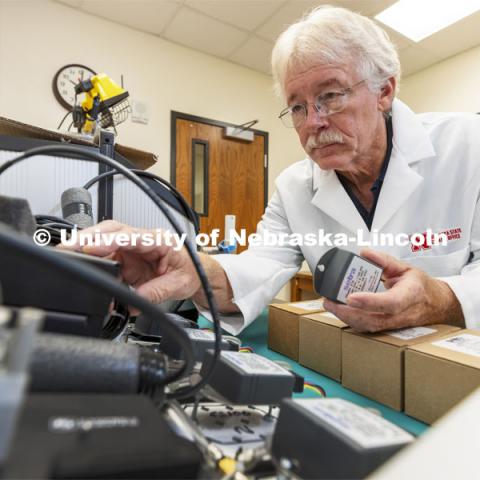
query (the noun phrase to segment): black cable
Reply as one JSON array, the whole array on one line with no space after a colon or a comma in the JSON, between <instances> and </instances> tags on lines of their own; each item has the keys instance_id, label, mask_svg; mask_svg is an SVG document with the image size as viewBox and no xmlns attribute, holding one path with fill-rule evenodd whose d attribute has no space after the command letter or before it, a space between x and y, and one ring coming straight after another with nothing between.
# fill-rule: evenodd
<instances>
[{"instance_id":1,"label":"black cable","mask_svg":"<svg viewBox=\"0 0 480 480\"><path fill-rule=\"evenodd\" d=\"M73 146L54 145L56 146L45 146L33 148L14 158L6 162L0 166L0 175L12 166L32 156L58 153L63 154L67 154L98 162L103 163L121 172L147 194L166 217L179 236L183 233L176 220L167 209L163 205L159 196L143 181L134 173L118 162L102 154L88 150ZM207 299L208 306L212 316L214 327L215 338L213 360L210 364L203 377L198 383L190 387L181 388L170 395L174 398L183 398L193 396L206 385L215 367L219 357L221 349L221 334L220 323L216 303L205 272L197 254L189 242L185 242L185 246L194 265Z\"/></svg>"},{"instance_id":2,"label":"black cable","mask_svg":"<svg viewBox=\"0 0 480 480\"><path fill-rule=\"evenodd\" d=\"M138 169L129 169L139 176L153 179L169 189L179 202L187 216L190 219L194 226L195 231L198 235L200 229L197 216L191 207L186 201L183 196L174 186L164 179L150 172ZM96 183L105 178L119 174L121 172L110 170L91 178L83 187L87 190L93 186Z\"/></svg>"},{"instance_id":3,"label":"black cable","mask_svg":"<svg viewBox=\"0 0 480 480\"><path fill-rule=\"evenodd\" d=\"M56 230L63 229L71 229L75 228L67 224L61 223L51 222L49 223L37 223L38 226L41 226L45 228L58 229Z\"/></svg>"},{"instance_id":4,"label":"black cable","mask_svg":"<svg viewBox=\"0 0 480 480\"><path fill-rule=\"evenodd\" d=\"M71 114L71 111L68 111L63 118L57 128L57 130L59 130L63 124L67 117L67 116Z\"/></svg>"},{"instance_id":5,"label":"black cable","mask_svg":"<svg viewBox=\"0 0 480 480\"><path fill-rule=\"evenodd\" d=\"M189 338L183 330L168 319L161 310L106 273L86 265L77 260L66 257L46 247L39 247L4 227L0 229L0 246L15 254L28 258L31 262L50 266L84 283L90 287L100 289L125 304L133 306L152 318L161 318L166 332L179 343L182 348L185 363L180 370L165 378L162 386L175 381L192 372L194 364L193 349Z\"/></svg>"},{"instance_id":6,"label":"black cable","mask_svg":"<svg viewBox=\"0 0 480 480\"><path fill-rule=\"evenodd\" d=\"M50 234L50 241L49 245L56 245L61 243L61 230L64 230L70 233L75 228L74 224L62 218L54 216L48 215L43 215L35 215L36 227L46 229Z\"/></svg>"},{"instance_id":7,"label":"black cable","mask_svg":"<svg viewBox=\"0 0 480 480\"><path fill-rule=\"evenodd\" d=\"M116 300L112 311L110 312L109 317L105 324L102 328L102 332L101 337L105 339L114 339L123 332L130 319L128 308L124 306L117 301Z\"/></svg>"},{"instance_id":8,"label":"black cable","mask_svg":"<svg viewBox=\"0 0 480 480\"><path fill-rule=\"evenodd\" d=\"M75 225L71 222L60 217L50 215L38 214L39 215L35 215L35 219L38 224L42 224L51 222L54 223L59 223L67 225L73 228Z\"/></svg>"},{"instance_id":9,"label":"black cable","mask_svg":"<svg viewBox=\"0 0 480 480\"><path fill-rule=\"evenodd\" d=\"M185 299L182 299L175 307L173 311L175 313L179 313L180 315L180 308L184 305L185 301Z\"/></svg>"}]
</instances>

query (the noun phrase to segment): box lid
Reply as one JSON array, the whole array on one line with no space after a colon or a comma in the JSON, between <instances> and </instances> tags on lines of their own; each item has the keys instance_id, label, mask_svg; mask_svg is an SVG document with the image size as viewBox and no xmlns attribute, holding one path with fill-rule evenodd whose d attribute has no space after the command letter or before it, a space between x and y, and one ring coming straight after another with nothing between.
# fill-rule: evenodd
<instances>
[{"instance_id":1,"label":"box lid","mask_svg":"<svg viewBox=\"0 0 480 480\"><path fill-rule=\"evenodd\" d=\"M323 304L323 299L319 298L320 299L313 300L294 302L275 304L270 304L270 307L296 314L301 315L310 314L316 312L325 311Z\"/></svg>"},{"instance_id":2,"label":"box lid","mask_svg":"<svg viewBox=\"0 0 480 480\"><path fill-rule=\"evenodd\" d=\"M395 346L402 347L409 346L429 341L446 335L452 332L459 331L459 328L450 325L442 324L438 324L434 325L431 325L419 327L412 327L378 333L374 333L370 334L357 332L353 329L349 329L345 331L347 333L364 337L377 341Z\"/></svg>"},{"instance_id":3,"label":"box lid","mask_svg":"<svg viewBox=\"0 0 480 480\"><path fill-rule=\"evenodd\" d=\"M430 342L422 343L410 348L410 350L416 351L476 368L480 368L480 331L476 330L465 329L457 331L445 336L441 339L434 340Z\"/></svg>"},{"instance_id":4,"label":"box lid","mask_svg":"<svg viewBox=\"0 0 480 480\"><path fill-rule=\"evenodd\" d=\"M90 137L66 132L45 129L3 117L0 116L0 135L5 135L17 137L33 138L80 145L91 146L97 146ZM153 165L157 162L157 157L155 154L116 143L115 148L116 152L128 159L137 168L146 169Z\"/></svg>"},{"instance_id":5,"label":"box lid","mask_svg":"<svg viewBox=\"0 0 480 480\"><path fill-rule=\"evenodd\" d=\"M329 312L322 312L320 313L311 314L307 315L303 315L302 318L303 318L316 322L328 325L339 328L347 328L348 326L336 316Z\"/></svg>"}]
</instances>

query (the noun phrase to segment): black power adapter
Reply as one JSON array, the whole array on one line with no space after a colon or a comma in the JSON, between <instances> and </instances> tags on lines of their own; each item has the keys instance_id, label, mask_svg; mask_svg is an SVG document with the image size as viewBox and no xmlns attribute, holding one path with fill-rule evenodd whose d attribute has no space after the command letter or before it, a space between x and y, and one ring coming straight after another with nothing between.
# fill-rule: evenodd
<instances>
[{"instance_id":1,"label":"black power adapter","mask_svg":"<svg viewBox=\"0 0 480 480\"><path fill-rule=\"evenodd\" d=\"M251 353L232 352L222 351L208 384L211 387L225 399L233 404L244 404L267 405L278 404L284 397L291 397L295 384L295 377L292 373L268 359L259 355ZM213 359L213 350L208 350L205 355L200 375L204 374Z\"/></svg>"},{"instance_id":2,"label":"black power adapter","mask_svg":"<svg viewBox=\"0 0 480 480\"><path fill-rule=\"evenodd\" d=\"M403 447L413 441L413 436L373 412L342 399L330 398L326 399L284 399L280 406L280 414L273 437L271 450L272 456L279 468L304 479L362 479L378 467Z\"/></svg>"},{"instance_id":3,"label":"black power adapter","mask_svg":"<svg viewBox=\"0 0 480 480\"><path fill-rule=\"evenodd\" d=\"M185 332L188 336L192 344L194 355L196 361L202 361L204 358L207 350L214 348L215 340L215 335L213 332L199 329L189 328L184 328ZM182 357L182 351L178 344L166 338L163 338L160 344L160 350L172 358L179 359ZM224 338L223 337L220 344L222 350L239 351L239 344Z\"/></svg>"}]
</instances>

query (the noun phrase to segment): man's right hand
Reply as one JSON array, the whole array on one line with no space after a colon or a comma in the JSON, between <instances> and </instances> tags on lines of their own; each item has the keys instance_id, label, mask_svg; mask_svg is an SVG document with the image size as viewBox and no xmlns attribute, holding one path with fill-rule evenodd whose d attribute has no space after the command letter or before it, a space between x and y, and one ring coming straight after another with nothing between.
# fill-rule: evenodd
<instances>
[{"instance_id":1,"label":"man's right hand","mask_svg":"<svg viewBox=\"0 0 480 480\"><path fill-rule=\"evenodd\" d=\"M151 246L144 245L141 240L141 234L150 234L155 238L162 235L161 231L155 230L137 229L112 220L108 220L78 232L79 240L76 245L68 246L60 244L59 248L74 250L101 257L107 257L120 262L122 279L127 283L133 286L139 294L153 303L160 303L170 299L177 300L191 297L199 290L201 285L198 275L185 247L178 250L164 242L160 246L155 243ZM109 235L108 242L102 241L98 245L81 247L80 240L82 234L93 234L97 232ZM115 241L121 237L122 247ZM125 238L130 240L123 245ZM136 237L136 241L131 240Z\"/></svg>"}]
</instances>

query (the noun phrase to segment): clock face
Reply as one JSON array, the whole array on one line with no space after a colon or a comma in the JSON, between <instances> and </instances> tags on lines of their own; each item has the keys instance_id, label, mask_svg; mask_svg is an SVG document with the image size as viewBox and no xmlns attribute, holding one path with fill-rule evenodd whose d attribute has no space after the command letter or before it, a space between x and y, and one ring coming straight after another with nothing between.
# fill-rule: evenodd
<instances>
[{"instance_id":1,"label":"clock face","mask_svg":"<svg viewBox=\"0 0 480 480\"><path fill-rule=\"evenodd\" d=\"M64 108L70 111L75 103L75 85L82 81L87 79L97 74L91 69L83 65L75 64L69 64L59 69L54 77L52 86L55 97Z\"/></svg>"}]
</instances>

